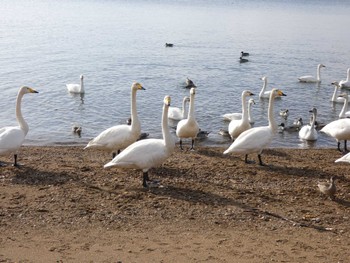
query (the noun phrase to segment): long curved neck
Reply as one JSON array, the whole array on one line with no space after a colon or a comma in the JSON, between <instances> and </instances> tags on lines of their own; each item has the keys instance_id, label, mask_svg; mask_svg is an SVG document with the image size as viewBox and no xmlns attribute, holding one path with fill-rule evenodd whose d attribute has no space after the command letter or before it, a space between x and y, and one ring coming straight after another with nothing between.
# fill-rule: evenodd
<instances>
[{"instance_id":1,"label":"long curved neck","mask_svg":"<svg viewBox=\"0 0 350 263\"><path fill-rule=\"evenodd\" d=\"M317 81L320 81L320 72L321 66L318 66L317 69Z\"/></svg>"},{"instance_id":2,"label":"long curved neck","mask_svg":"<svg viewBox=\"0 0 350 263\"><path fill-rule=\"evenodd\" d=\"M350 81L350 68L348 68L347 72L347 76L346 80L347 82Z\"/></svg>"},{"instance_id":3,"label":"long curved neck","mask_svg":"<svg viewBox=\"0 0 350 263\"><path fill-rule=\"evenodd\" d=\"M248 110L247 108L246 97L243 93L242 96L242 120L247 120L248 118L247 110Z\"/></svg>"},{"instance_id":4,"label":"long curved neck","mask_svg":"<svg viewBox=\"0 0 350 263\"><path fill-rule=\"evenodd\" d=\"M267 78L264 78L263 81L264 81L263 86L260 92L260 96L262 96L264 94L267 84Z\"/></svg>"},{"instance_id":5,"label":"long curved neck","mask_svg":"<svg viewBox=\"0 0 350 263\"><path fill-rule=\"evenodd\" d=\"M273 93L274 92L271 92L269 100L268 113L269 127L275 132L277 131L278 127L274 119L274 101L275 97Z\"/></svg>"},{"instance_id":6,"label":"long curved neck","mask_svg":"<svg viewBox=\"0 0 350 263\"><path fill-rule=\"evenodd\" d=\"M189 109L188 116L188 120L193 120L195 119L194 104L194 94L191 94L190 99Z\"/></svg>"},{"instance_id":7,"label":"long curved neck","mask_svg":"<svg viewBox=\"0 0 350 263\"><path fill-rule=\"evenodd\" d=\"M311 125L311 129L314 129L316 120L316 113L313 112Z\"/></svg>"},{"instance_id":8,"label":"long curved neck","mask_svg":"<svg viewBox=\"0 0 350 263\"><path fill-rule=\"evenodd\" d=\"M181 110L182 114L183 119L186 115L187 110L186 109L186 100L184 99L182 103L182 112Z\"/></svg>"},{"instance_id":9,"label":"long curved neck","mask_svg":"<svg viewBox=\"0 0 350 263\"><path fill-rule=\"evenodd\" d=\"M24 131L25 135L28 133L29 129L28 125L24 119L22 115L21 108L21 104L22 98L24 94L20 91L19 92L17 96L16 103L16 118L19 125L22 130Z\"/></svg>"},{"instance_id":10,"label":"long curved neck","mask_svg":"<svg viewBox=\"0 0 350 263\"><path fill-rule=\"evenodd\" d=\"M83 92L84 92L84 82L82 77L80 80L80 91Z\"/></svg>"},{"instance_id":11,"label":"long curved neck","mask_svg":"<svg viewBox=\"0 0 350 263\"><path fill-rule=\"evenodd\" d=\"M131 121L132 119L131 128L132 130L139 129L141 129L140 124L137 113L136 102L136 94L137 90L132 88L131 97Z\"/></svg>"},{"instance_id":12,"label":"long curved neck","mask_svg":"<svg viewBox=\"0 0 350 263\"><path fill-rule=\"evenodd\" d=\"M163 139L165 143L166 146L172 146L174 143L174 141L170 133L168 122L168 112L169 106L165 104L164 104L163 108L162 119L162 129Z\"/></svg>"},{"instance_id":13,"label":"long curved neck","mask_svg":"<svg viewBox=\"0 0 350 263\"><path fill-rule=\"evenodd\" d=\"M252 104L254 103L249 103L248 106L248 117L249 121L252 121L251 110Z\"/></svg>"},{"instance_id":14,"label":"long curved neck","mask_svg":"<svg viewBox=\"0 0 350 263\"><path fill-rule=\"evenodd\" d=\"M341 111L339 115L339 118L345 118L346 116L345 114L348 110L348 97L346 97L348 96L344 97L344 103Z\"/></svg>"},{"instance_id":15,"label":"long curved neck","mask_svg":"<svg viewBox=\"0 0 350 263\"><path fill-rule=\"evenodd\" d=\"M337 95L338 87L336 84L334 90L331 101L335 102L337 99Z\"/></svg>"}]
</instances>

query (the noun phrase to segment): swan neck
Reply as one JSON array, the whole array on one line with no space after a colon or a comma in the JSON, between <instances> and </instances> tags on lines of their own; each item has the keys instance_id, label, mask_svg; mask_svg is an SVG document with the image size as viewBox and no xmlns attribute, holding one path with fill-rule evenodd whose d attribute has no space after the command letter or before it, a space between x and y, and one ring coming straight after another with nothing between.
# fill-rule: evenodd
<instances>
[{"instance_id":1,"label":"swan neck","mask_svg":"<svg viewBox=\"0 0 350 263\"><path fill-rule=\"evenodd\" d=\"M246 108L248 108L246 100L246 96L244 95L242 95L242 120L244 120L248 119L248 117L247 113L248 109Z\"/></svg>"},{"instance_id":2,"label":"swan neck","mask_svg":"<svg viewBox=\"0 0 350 263\"><path fill-rule=\"evenodd\" d=\"M311 124L311 128L312 130L315 126L316 119L316 115L317 114L313 113L313 119Z\"/></svg>"},{"instance_id":3,"label":"swan neck","mask_svg":"<svg viewBox=\"0 0 350 263\"><path fill-rule=\"evenodd\" d=\"M170 133L168 122L168 112L169 106L165 104L164 104L163 108L162 119L162 129L163 139L167 148L172 147L170 146L175 145L174 141Z\"/></svg>"},{"instance_id":4,"label":"swan neck","mask_svg":"<svg viewBox=\"0 0 350 263\"><path fill-rule=\"evenodd\" d=\"M350 68L348 68L347 73L346 83L347 82L349 82L350 80Z\"/></svg>"},{"instance_id":5,"label":"swan neck","mask_svg":"<svg viewBox=\"0 0 350 263\"><path fill-rule=\"evenodd\" d=\"M136 100L136 94L137 90L132 88L131 97L131 120L132 120L131 124L131 128L132 130L141 129L140 124L137 113Z\"/></svg>"},{"instance_id":6,"label":"swan neck","mask_svg":"<svg viewBox=\"0 0 350 263\"><path fill-rule=\"evenodd\" d=\"M336 102L337 101L337 97L335 96L337 96L338 86L335 85L334 91L332 97L331 101Z\"/></svg>"},{"instance_id":7,"label":"swan neck","mask_svg":"<svg viewBox=\"0 0 350 263\"><path fill-rule=\"evenodd\" d=\"M248 108L248 118L251 122L252 119L251 112L252 103L249 103Z\"/></svg>"},{"instance_id":8,"label":"swan neck","mask_svg":"<svg viewBox=\"0 0 350 263\"><path fill-rule=\"evenodd\" d=\"M192 120L195 119L194 104L194 96L195 95L191 94L190 99L189 109L188 116L188 120Z\"/></svg>"},{"instance_id":9,"label":"swan neck","mask_svg":"<svg viewBox=\"0 0 350 263\"><path fill-rule=\"evenodd\" d=\"M320 81L320 71L321 67L319 66L318 65L317 72L317 80Z\"/></svg>"},{"instance_id":10,"label":"swan neck","mask_svg":"<svg viewBox=\"0 0 350 263\"><path fill-rule=\"evenodd\" d=\"M16 103L16 118L19 125L22 130L24 131L25 135L28 133L29 129L29 127L25 120L24 120L21 109L21 104L24 93L20 90L17 96Z\"/></svg>"},{"instance_id":11,"label":"swan neck","mask_svg":"<svg viewBox=\"0 0 350 263\"><path fill-rule=\"evenodd\" d=\"M84 92L84 82L82 77L80 80L80 92Z\"/></svg>"},{"instance_id":12,"label":"swan neck","mask_svg":"<svg viewBox=\"0 0 350 263\"><path fill-rule=\"evenodd\" d=\"M267 78L265 78L264 81L263 86L261 90L259 95L262 96L263 96L264 93L267 85Z\"/></svg>"},{"instance_id":13,"label":"swan neck","mask_svg":"<svg viewBox=\"0 0 350 263\"><path fill-rule=\"evenodd\" d=\"M275 132L276 132L278 128L276 122L275 123L273 112L274 114L274 98L275 100L274 94L275 93L271 92L269 100L268 112L268 116L269 124L270 128Z\"/></svg>"},{"instance_id":14,"label":"swan neck","mask_svg":"<svg viewBox=\"0 0 350 263\"><path fill-rule=\"evenodd\" d=\"M182 114L182 118L184 118L185 117L187 112L186 107L186 100L184 99L182 103L182 112L181 110Z\"/></svg>"},{"instance_id":15,"label":"swan neck","mask_svg":"<svg viewBox=\"0 0 350 263\"><path fill-rule=\"evenodd\" d=\"M341 111L339 115L339 118L344 118L346 117L345 114L347 112L348 108L348 98L346 97L344 97L344 103Z\"/></svg>"}]
</instances>

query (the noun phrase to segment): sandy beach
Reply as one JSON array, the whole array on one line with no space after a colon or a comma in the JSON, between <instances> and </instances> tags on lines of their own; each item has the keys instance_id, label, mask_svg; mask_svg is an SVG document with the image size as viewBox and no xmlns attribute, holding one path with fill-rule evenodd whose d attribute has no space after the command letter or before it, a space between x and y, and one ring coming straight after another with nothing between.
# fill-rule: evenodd
<instances>
[{"instance_id":1,"label":"sandy beach","mask_svg":"<svg viewBox=\"0 0 350 263\"><path fill-rule=\"evenodd\" d=\"M186 150L182 152L178 149L163 165L150 171L150 178L160 180L159 187L142 188L141 171L102 168L112 158L108 153L91 150L83 150L79 146L41 147L26 146L21 148L18 159L22 166L17 168L11 166L12 158L0 158L9 165L0 168L0 230L0 262L205 262L350 262L350 177L348 173L350 164L333 162L342 155L335 149L269 149L264 152L263 159L267 166L259 166L256 155L249 156L255 163L245 165L243 156L235 155L223 156L223 148L198 147L194 152ZM326 181L333 175L338 175L336 199L332 200L321 194L316 186L319 181Z\"/></svg>"}]
</instances>

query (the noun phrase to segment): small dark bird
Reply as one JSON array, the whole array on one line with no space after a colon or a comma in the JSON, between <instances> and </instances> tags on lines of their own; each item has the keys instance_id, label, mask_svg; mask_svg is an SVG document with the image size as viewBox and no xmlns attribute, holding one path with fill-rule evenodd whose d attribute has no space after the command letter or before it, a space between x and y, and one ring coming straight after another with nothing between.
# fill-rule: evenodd
<instances>
[{"instance_id":1,"label":"small dark bird","mask_svg":"<svg viewBox=\"0 0 350 263\"><path fill-rule=\"evenodd\" d=\"M336 177L332 176L329 181L330 182L320 182L318 183L318 187L321 193L325 194L333 200L335 199L336 188L335 181Z\"/></svg>"},{"instance_id":2,"label":"small dark bird","mask_svg":"<svg viewBox=\"0 0 350 263\"><path fill-rule=\"evenodd\" d=\"M175 44L169 43L165 43L165 47L173 47L174 45Z\"/></svg>"},{"instance_id":3,"label":"small dark bird","mask_svg":"<svg viewBox=\"0 0 350 263\"><path fill-rule=\"evenodd\" d=\"M72 129L73 133L79 135L77 136L81 137L82 127L80 126L73 126Z\"/></svg>"},{"instance_id":4,"label":"small dark bird","mask_svg":"<svg viewBox=\"0 0 350 263\"><path fill-rule=\"evenodd\" d=\"M249 56L249 53L241 51L241 55L242 57L245 56Z\"/></svg>"},{"instance_id":5,"label":"small dark bird","mask_svg":"<svg viewBox=\"0 0 350 263\"><path fill-rule=\"evenodd\" d=\"M192 80L187 77L186 80L186 84L185 88L196 88L196 86Z\"/></svg>"},{"instance_id":6,"label":"small dark bird","mask_svg":"<svg viewBox=\"0 0 350 263\"><path fill-rule=\"evenodd\" d=\"M240 63L244 63L249 61L250 60L240 57L239 60L240 58Z\"/></svg>"}]
</instances>

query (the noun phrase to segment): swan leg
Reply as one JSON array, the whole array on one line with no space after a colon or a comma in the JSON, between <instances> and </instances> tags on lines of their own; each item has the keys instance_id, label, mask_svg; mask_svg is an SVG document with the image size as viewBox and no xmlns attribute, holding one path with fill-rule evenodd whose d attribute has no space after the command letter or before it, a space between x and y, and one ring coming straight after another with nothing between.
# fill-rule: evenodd
<instances>
[{"instance_id":1,"label":"swan leg","mask_svg":"<svg viewBox=\"0 0 350 263\"><path fill-rule=\"evenodd\" d=\"M18 167L19 166L17 162L17 154L14 154L14 161L13 166Z\"/></svg>"},{"instance_id":2,"label":"swan leg","mask_svg":"<svg viewBox=\"0 0 350 263\"><path fill-rule=\"evenodd\" d=\"M338 151L342 152L342 150L340 148L340 142L338 140L337 145L337 147Z\"/></svg>"},{"instance_id":3,"label":"swan leg","mask_svg":"<svg viewBox=\"0 0 350 263\"><path fill-rule=\"evenodd\" d=\"M248 154L246 154L245 157L245 163L249 164L250 162L248 160Z\"/></svg>"},{"instance_id":4,"label":"swan leg","mask_svg":"<svg viewBox=\"0 0 350 263\"><path fill-rule=\"evenodd\" d=\"M190 150L194 150L194 144L195 140L193 138L192 140L192 144Z\"/></svg>"},{"instance_id":5,"label":"swan leg","mask_svg":"<svg viewBox=\"0 0 350 263\"><path fill-rule=\"evenodd\" d=\"M116 154L114 151L112 154L112 155L113 160L116 156L117 155L121 152L120 151L119 149Z\"/></svg>"},{"instance_id":6,"label":"swan leg","mask_svg":"<svg viewBox=\"0 0 350 263\"><path fill-rule=\"evenodd\" d=\"M148 174L148 170L147 172L143 172L143 187L147 188L148 187L147 182L148 181L150 181Z\"/></svg>"},{"instance_id":7,"label":"swan leg","mask_svg":"<svg viewBox=\"0 0 350 263\"><path fill-rule=\"evenodd\" d=\"M259 164L259 165L263 166L266 165L262 162L261 158L261 154L258 154Z\"/></svg>"},{"instance_id":8,"label":"swan leg","mask_svg":"<svg viewBox=\"0 0 350 263\"><path fill-rule=\"evenodd\" d=\"M344 140L344 151L345 153L349 152L347 148L347 140Z\"/></svg>"},{"instance_id":9,"label":"swan leg","mask_svg":"<svg viewBox=\"0 0 350 263\"><path fill-rule=\"evenodd\" d=\"M180 149L183 150L184 150L182 146L182 139L180 139Z\"/></svg>"}]
</instances>

